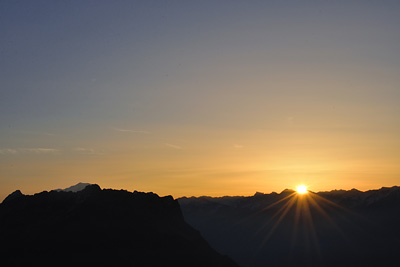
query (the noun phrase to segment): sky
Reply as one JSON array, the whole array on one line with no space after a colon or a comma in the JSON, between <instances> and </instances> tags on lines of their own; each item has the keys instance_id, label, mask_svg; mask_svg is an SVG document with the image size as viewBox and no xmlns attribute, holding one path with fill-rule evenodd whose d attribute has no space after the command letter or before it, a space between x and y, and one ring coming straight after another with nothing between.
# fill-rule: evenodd
<instances>
[{"instance_id":1,"label":"sky","mask_svg":"<svg viewBox=\"0 0 400 267\"><path fill-rule=\"evenodd\" d=\"M305 1L235 1L30 1L0 1L0 189L0 200L18 188L25 194L68 187L79 182L98 183L101 187L142 191L177 197L194 196L252 195L256 192L278 192L304 183L313 191L356 188L362 191L400 184L400 1Z\"/></svg>"}]
</instances>

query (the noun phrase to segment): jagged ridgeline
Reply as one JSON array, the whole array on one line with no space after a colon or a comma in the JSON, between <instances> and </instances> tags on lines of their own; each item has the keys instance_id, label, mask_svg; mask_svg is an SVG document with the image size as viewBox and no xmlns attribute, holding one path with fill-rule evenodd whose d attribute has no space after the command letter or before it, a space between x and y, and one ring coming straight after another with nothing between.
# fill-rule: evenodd
<instances>
[{"instance_id":1,"label":"jagged ridgeline","mask_svg":"<svg viewBox=\"0 0 400 267\"><path fill-rule=\"evenodd\" d=\"M88 185L83 190L76 192L72 190L57 190L39 193L32 196L23 195L20 191L16 191L7 197L0 205L0 266L165 266L237 266L232 260L215 252L201 236L201 235L184 221L178 202L171 197L160 197L152 193L130 192L123 190L102 189L97 185Z\"/></svg>"},{"instance_id":2,"label":"jagged ridgeline","mask_svg":"<svg viewBox=\"0 0 400 267\"><path fill-rule=\"evenodd\" d=\"M269 194L257 193L253 196L181 198L179 201L186 221L201 232L204 237L218 252L228 255L240 265L245 267L270 266L382 266L400 266L400 187L392 187L363 192L355 189L347 191L343 190L337 190L326 192L299 194L292 190L285 190L280 193L273 193Z\"/></svg>"}]
</instances>

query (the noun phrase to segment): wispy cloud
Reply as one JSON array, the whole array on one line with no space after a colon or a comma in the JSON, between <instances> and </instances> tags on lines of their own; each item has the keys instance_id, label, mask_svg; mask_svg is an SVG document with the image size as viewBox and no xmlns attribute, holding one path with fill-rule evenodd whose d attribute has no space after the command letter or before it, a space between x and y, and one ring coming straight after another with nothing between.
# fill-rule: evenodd
<instances>
[{"instance_id":1,"label":"wispy cloud","mask_svg":"<svg viewBox=\"0 0 400 267\"><path fill-rule=\"evenodd\" d=\"M180 146L168 143L165 143L166 146L171 148L179 150L184 149Z\"/></svg>"},{"instance_id":2,"label":"wispy cloud","mask_svg":"<svg viewBox=\"0 0 400 267\"><path fill-rule=\"evenodd\" d=\"M94 149L90 148L76 147L77 148L73 148L73 151L80 154L93 155L97 155L104 154L99 152Z\"/></svg>"},{"instance_id":3,"label":"wispy cloud","mask_svg":"<svg viewBox=\"0 0 400 267\"><path fill-rule=\"evenodd\" d=\"M239 144L235 144L232 146L236 149L241 149L245 146Z\"/></svg>"},{"instance_id":4,"label":"wispy cloud","mask_svg":"<svg viewBox=\"0 0 400 267\"><path fill-rule=\"evenodd\" d=\"M75 147L77 148L72 149L77 152L89 153L93 153L94 151L93 149L89 148Z\"/></svg>"},{"instance_id":5,"label":"wispy cloud","mask_svg":"<svg viewBox=\"0 0 400 267\"><path fill-rule=\"evenodd\" d=\"M41 135L50 136L54 136L55 134L47 132L35 131L18 131L15 133L30 135Z\"/></svg>"},{"instance_id":6,"label":"wispy cloud","mask_svg":"<svg viewBox=\"0 0 400 267\"><path fill-rule=\"evenodd\" d=\"M7 148L5 149L0 149L0 154L9 154L13 155L20 154L54 154L60 152L60 150L59 149L49 148L21 148L15 149Z\"/></svg>"},{"instance_id":7,"label":"wispy cloud","mask_svg":"<svg viewBox=\"0 0 400 267\"><path fill-rule=\"evenodd\" d=\"M26 149L21 149L22 152L27 153L43 154L54 153L60 152L60 150L52 148L24 148Z\"/></svg>"},{"instance_id":8,"label":"wispy cloud","mask_svg":"<svg viewBox=\"0 0 400 267\"><path fill-rule=\"evenodd\" d=\"M40 132L36 133L39 134L49 136L54 136L55 134L47 132Z\"/></svg>"},{"instance_id":9,"label":"wispy cloud","mask_svg":"<svg viewBox=\"0 0 400 267\"><path fill-rule=\"evenodd\" d=\"M289 123L293 123L295 119L293 116L290 116L286 118L286 121Z\"/></svg>"},{"instance_id":10,"label":"wispy cloud","mask_svg":"<svg viewBox=\"0 0 400 267\"><path fill-rule=\"evenodd\" d=\"M123 132L131 133L140 134L151 134L151 132L140 130L132 130L128 129L116 128L112 128L116 131Z\"/></svg>"},{"instance_id":11,"label":"wispy cloud","mask_svg":"<svg viewBox=\"0 0 400 267\"><path fill-rule=\"evenodd\" d=\"M10 149L6 148L8 149L0 149L0 154L16 154L19 152L15 149Z\"/></svg>"}]
</instances>

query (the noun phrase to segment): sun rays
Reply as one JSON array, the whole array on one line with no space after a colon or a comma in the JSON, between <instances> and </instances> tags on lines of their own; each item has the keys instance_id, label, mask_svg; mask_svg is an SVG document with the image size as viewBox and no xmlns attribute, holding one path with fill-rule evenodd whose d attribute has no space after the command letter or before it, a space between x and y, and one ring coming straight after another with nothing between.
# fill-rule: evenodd
<instances>
[{"instance_id":1,"label":"sun rays","mask_svg":"<svg viewBox=\"0 0 400 267\"><path fill-rule=\"evenodd\" d=\"M276 233L282 234L279 229L280 224L284 223L293 225L291 233L284 233L291 235L290 241L290 255L298 253L299 247L308 254L312 252L316 257L319 262L323 260L323 256L321 252L320 241L317 230L315 226L315 219L326 221L330 229L338 233L338 236L344 240L346 238L340 228L331 217L328 212L331 210L347 210L337 204L322 197L310 191L303 185L299 185L296 189L286 196L262 209L261 214L265 214L268 219L257 232L262 235L262 240L259 247L260 251L264 245L270 241Z\"/></svg>"}]
</instances>

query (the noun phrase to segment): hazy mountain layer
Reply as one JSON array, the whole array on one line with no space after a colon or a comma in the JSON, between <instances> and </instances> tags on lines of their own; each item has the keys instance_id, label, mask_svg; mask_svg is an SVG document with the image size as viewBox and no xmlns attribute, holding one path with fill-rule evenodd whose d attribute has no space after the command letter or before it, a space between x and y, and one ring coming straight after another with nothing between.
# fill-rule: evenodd
<instances>
[{"instance_id":1,"label":"hazy mountain layer","mask_svg":"<svg viewBox=\"0 0 400 267\"><path fill-rule=\"evenodd\" d=\"M300 195L291 190L285 190L279 194L275 193L267 194L258 193L250 197L226 197L214 198L210 197L188 198L182 198L178 200L181 206L186 221L201 232L210 245L221 253L228 255L242 266L398 266L400 262L400 187L394 187L362 192L354 189L349 191L339 190Z\"/></svg>"},{"instance_id":2,"label":"hazy mountain layer","mask_svg":"<svg viewBox=\"0 0 400 267\"><path fill-rule=\"evenodd\" d=\"M17 191L7 197L0 205L0 266L162 266L237 266L234 262L214 251L201 236L201 235L184 221L178 202L171 197L160 197L152 193L129 192L122 190L100 189L99 185L90 185L78 192L53 191L27 196Z\"/></svg>"}]
</instances>

